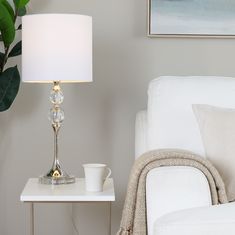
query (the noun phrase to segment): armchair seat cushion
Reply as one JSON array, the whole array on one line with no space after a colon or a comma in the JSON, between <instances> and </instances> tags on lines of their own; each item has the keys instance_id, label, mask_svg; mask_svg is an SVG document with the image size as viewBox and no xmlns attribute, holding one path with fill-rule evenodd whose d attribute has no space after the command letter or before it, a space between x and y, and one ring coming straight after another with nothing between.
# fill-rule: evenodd
<instances>
[{"instance_id":1,"label":"armchair seat cushion","mask_svg":"<svg viewBox=\"0 0 235 235\"><path fill-rule=\"evenodd\" d=\"M191 209L184 210L175 212L165 215L158 219L156 221L154 225L154 235L190 235L235 235L235 202L221 205Z\"/></svg>"}]
</instances>

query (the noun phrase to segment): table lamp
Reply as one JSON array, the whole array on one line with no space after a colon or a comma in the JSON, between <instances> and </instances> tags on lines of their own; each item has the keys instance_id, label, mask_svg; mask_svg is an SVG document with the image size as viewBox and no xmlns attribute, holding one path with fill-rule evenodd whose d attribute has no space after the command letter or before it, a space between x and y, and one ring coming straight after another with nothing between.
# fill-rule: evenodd
<instances>
[{"instance_id":1,"label":"table lamp","mask_svg":"<svg viewBox=\"0 0 235 235\"><path fill-rule=\"evenodd\" d=\"M34 15L27 15L22 18L22 81L34 83L52 83L53 85L50 95L50 99L52 106L49 112L49 116L54 132L54 158L52 166L47 174L39 177L39 182L43 184L60 184L75 183L75 178L67 174L62 168L59 162L58 155L58 134L62 123L64 119L64 111L60 106L64 98L60 85L61 83L92 82L92 18L88 16L72 14L36 14Z\"/></svg>"}]
</instances>

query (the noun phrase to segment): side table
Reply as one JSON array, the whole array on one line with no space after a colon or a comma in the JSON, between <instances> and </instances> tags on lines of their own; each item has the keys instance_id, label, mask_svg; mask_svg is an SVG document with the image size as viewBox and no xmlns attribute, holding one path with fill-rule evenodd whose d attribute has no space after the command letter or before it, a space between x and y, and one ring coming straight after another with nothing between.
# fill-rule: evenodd
<instances>
[{"instance_id":1,"label":"side table","mask_svg":"<svg viewBox=\"0 0 235 235\"><path fill-rule=\"evenodd\" d=\"M30 235L34 235L34 203L55 203L64 202L71 203L94 202L107 202L109 206L109 221L108 234L111 235L111 203L115 200L115 196L113 179L110 178L105 181L103 192L92 193L85 190L85 182L84 178L77 178L75 184L57 185L47 185L38 183L38 178L30 178L27 182L22 192L20 199L21 201L26 203L30 203Z\"/></svg>"}]
</instances>

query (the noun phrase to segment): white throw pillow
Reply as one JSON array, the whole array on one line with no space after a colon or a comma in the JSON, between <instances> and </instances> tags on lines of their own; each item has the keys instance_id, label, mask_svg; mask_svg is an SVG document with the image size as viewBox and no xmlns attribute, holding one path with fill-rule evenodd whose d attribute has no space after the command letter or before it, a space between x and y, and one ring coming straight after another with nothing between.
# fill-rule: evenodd
<instances>
[{"instance_id":1,"label":"white throw pillow","mask_svg":"<svg viewBox=\"0 0 235 235\"><path fill-rule=\"evenodd\" d=\"M206 157L213 163L221 175L225 183L228 197L229 201L235 200L235 109L227 109L201 104L192 105L194 113L198 121L199 126L203 143L205 148L206 153Z\"/></svg>"}]
</instances>

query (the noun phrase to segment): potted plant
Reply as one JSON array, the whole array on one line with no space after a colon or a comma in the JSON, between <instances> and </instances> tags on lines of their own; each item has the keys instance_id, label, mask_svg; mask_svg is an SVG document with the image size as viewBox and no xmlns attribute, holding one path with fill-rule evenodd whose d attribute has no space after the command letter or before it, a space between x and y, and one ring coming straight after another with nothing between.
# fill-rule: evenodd
<instances>
[{"instance_id":1,"label":"potted plant","mask_svg":"<svg viewBox=\"0 0 235 235\"><path fill-rule=\"evenodd\" d=\"M20 75L17 66L11 67L7 67L7 63L9 58L17 56L21 54L21 41L20 41L13 45L15 37L16 31L21 30L21 24L17 25L16 19L26 14L26 6L29 0L14 0L13 6L6 0L0 0L0 42L4 48L0 52L0 112L7 110L13 102L18 92L20 83Z\"/></svg>"}]
</instances>

